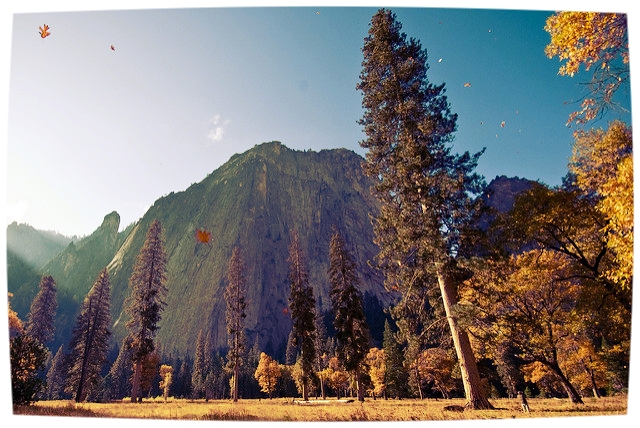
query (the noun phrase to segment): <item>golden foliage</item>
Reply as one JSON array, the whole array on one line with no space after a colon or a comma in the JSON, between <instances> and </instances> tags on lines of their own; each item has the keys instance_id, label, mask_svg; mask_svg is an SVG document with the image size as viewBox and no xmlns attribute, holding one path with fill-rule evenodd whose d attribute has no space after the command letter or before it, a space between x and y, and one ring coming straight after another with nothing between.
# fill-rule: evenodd
<instances>
[{"instance_id":1,"label":"golden foliage","mask_svg":"<svg viewBox=\"0 0 640 428\"><path fill-rule=\"evenodd\" d=\"M262 391L269 394L270 398L274 391L279 378L282 376L282 372L278 362L265 353L261 352L259 362L254 375L260 386Z\"/></svg>"},{"instance_id":2,"label":"golden foliage","mask_svg":"<svg viewBox=\"0 0 640 428\"><path fill-rule=\"evenodd\" d=\"M608 237L608 246L615 254L616 266L610 267L604 275L624 288L631 287L633 274L633 170L632 147L632 131L621 121L612 122L606 132L600 129L577 133L569 169L575 176L577 185L586 195L594 195L599 199L596 208L606 219L606 223L602 230Z\"/></svg>"},{"instance_id":3,"label":"golden foliage","mask_svg":"<svg viewBox=\"0 0 640 428\"><path fill-rule=\"evenodd\" d=\"M586 12L558 12L547 19L545 29L551 36L550 42L545 49L545 54L550 58L558 56L561 61L566 61L559 69L559 74L571 76L578 72L582 65L587 71L594 69L594 78L591 83L593 94L601 99L588 98L584 99L581 110L572 114L569 119L569 123L576 120L579 124L594 119L601 110L602 104L610 104L614 93L623 81L628 78L629 50L627 32L627 19L625 14Z\"/></svg>"},{"instance_id":4,"label":"golden foliage","mask_svg":"<svg viewBox=\"0 0 640 428\"><path fill-rule=\"evenodd\" d=\"M369 368L369 375L373 385L373 389L372 391L375 396L381 396L384 394L386 387L385 372L386 374L386 363L384 350L374 347L369 350L365 360Z\"/></svg>"},{"instance_id":5,"label":"golden foliage","mask_svg":"<svg viewBox=\"0 0 640 428\"><path fill-rule=\"evenodd\" d=\"M8 295L8 316L10 337L14 337L15 335L23 333L23 323L19 318L17 313L11 308L10 300L13 296L13 294L9 292Z\"/></svg>"}]
</instances>

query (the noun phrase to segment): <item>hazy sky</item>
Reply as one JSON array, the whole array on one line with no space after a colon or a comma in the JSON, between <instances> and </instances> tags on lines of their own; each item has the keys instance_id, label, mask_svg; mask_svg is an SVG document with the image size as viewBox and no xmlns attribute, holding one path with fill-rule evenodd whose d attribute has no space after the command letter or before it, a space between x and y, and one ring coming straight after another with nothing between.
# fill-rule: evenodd
<instances>
[{"instance_id":1,"label":"hazy sky","mask_svg":"<svg viewBox=\"0 0 640 428\"><path fill-rule=\"evenodd\" d=\"M87 11L82 3L77 8L44 6L37 10L71 10L61 12L13 11L10 48L7 157L7 224L16 221L70 235L87 235L97 228L105 215L114 210L121 214L121 229L140 218L156 199L173 191L178 192L203 179L232 156L263 142L278 140L290 148L316 150L343 147L365 154L358 144L365 137L356 121L362 116L361 93L355 90L361 70L362 48L375 7L200 8L178 9ZM552 8L590 6L590 2L538 2L515 6L544 8L548 10L442 9L443 1L418 3L411 8L392 7L407 36L417 38L429 54L429 81L445 84L452 111L459 115L454 151L477 151L487 147L477 170L489 181L497 175L518 176L557 185L565 173L574 131L564 125L570 112L577 109L588 75L582 73L573 78L558 76L559 59L548 59L543 51L550 38L543 28ZM41 39L37 27L49 24L51 36ZM630 108L629 90L619 91L619 100ZM118 8L118 3L98 3L91 8ZM613 115L630 123L630 115ZM172 2L167 7L189 6ZM606 120L593 125L607 127Z\"/></svg>"}]
</instances>

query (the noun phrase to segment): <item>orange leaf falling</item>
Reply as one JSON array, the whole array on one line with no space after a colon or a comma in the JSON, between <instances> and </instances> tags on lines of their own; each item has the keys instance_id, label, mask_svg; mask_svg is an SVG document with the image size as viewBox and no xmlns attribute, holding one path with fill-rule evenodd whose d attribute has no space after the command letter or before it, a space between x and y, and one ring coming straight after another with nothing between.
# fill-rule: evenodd
<instances>
[{"instance_id":1,"label":"orange leaf falling","mask_svg":"<svg viewBox=\"0 0 640 428\"><path fill-rule=\"evenodd\" d=\"M49 26L46 24L42 25L44 26L39 27L40 36L44 39L45 38L51 34L48 30L49 30Z\"/></svg>"},{"instance_id":2,"label":"orange leaf falling","mask_svg":"<svg viewBox=\"0 0 640 428\"><path fill-rule=\"evenodd\" d=\"M467 82L468 83L464 83L464 87L471 87L471 83Z\"/></svg>"},{"instance_id":3,"label":"orange leaf falling","mask_svg":"<svg viewBox=\"0 0 640 428\"><path fill-rule=\"evenodd\" d=\"M204 229L198 229L196 233L196 238L199 242L204 243L210 243L211 239L211 232L209 232Z\"/></svg>"}]
</instances>

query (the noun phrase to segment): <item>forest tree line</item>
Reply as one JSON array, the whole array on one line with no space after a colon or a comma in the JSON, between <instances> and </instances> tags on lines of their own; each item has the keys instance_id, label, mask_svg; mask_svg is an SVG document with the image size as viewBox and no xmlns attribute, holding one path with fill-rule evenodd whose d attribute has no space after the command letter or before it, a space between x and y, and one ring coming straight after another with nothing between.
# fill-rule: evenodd
<instances>
[{"instance_id":1,"label":"forest tree line","mask_svg":"<svg viewBox=\"0 0 640 428\"><path fill-rule=\"evenodd\" d=\"M45 346L51 337L55 307L55 279L44 275L24 325L9 307L13 403L29 403L37 399L73 398L77 401L168 396L202 399L309 396L398 397L466 397L469 409L493 408L489 399L524 392L528 395L564 397L579 405L584 397L624 393L628 387L633 271L633 177L631 128L621 121L611 121L606 129L586 129L585 124L615 107L612 94L629 78L626 16L618 14L562 12L550 16L545 28L552 37L545 54L567 61L559 73L573 76L581 64L587 72L592 69L591 93L568 121L579 124L567 173L559 187L536 183L517 197L511 210L503 214L487 208L484 179L474 171L482 152L457 154L450 152L458 116L451 111L443 85L434 85L427 80L427 54L418 41L406 36L392 11L382 9L374 15L363 48L363 68L357 88L363 94L364 171L375 180L375 194L382 208L373 222L379 253L374 263L384 274L386 288L400 297L387 311L382 347L372 346L356 265L343 235L335 228L330 244L331 336L317 307L297 231L291 232L289 252L289 307L292 329L284 361L278 361L245 340L245 281L241 247L234 249L227 272L226 311L228 347L212 350L207 331L201 331L194 356L165 355L154 340L165 303L166 260L160 222L152 223L130 279L131 296L127 302L127 333L109 370L109 281L106 269L100 273L84 301L66 351L60 348L54 356Z\"/></svg>"}]
</instances>

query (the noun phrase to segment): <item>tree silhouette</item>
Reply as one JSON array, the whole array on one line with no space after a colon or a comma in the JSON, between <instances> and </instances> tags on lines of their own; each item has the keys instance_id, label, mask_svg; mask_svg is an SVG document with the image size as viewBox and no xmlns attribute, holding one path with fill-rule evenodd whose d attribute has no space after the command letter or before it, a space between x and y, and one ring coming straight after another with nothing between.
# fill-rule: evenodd
<instances>
[{"instance_id":1,"label":"tree silhouette","mask_svg":"<svg viewBox=\"0 0 640 428\"><path fill-rule=\"evenodd\" d=\"M355 262L347 250L345 241L339 232L335 231L330 242L330 266L328 272L331 285L330 294L334 316L334 324L338 346L338 356L342 362L345 369L353 374L356 380L358 400L364 402L364 390L361 377L362 365L369 350L369 335L364 313L361 294L358 288L360 283Z\"/></svg>"},{"instance_id":2,"label":"tree silhouette","mask_svg":"<svg viewBox=\"0 0 640 428\"><path fill-rule=\"evenodd\" d=\"M308 402L308 387L313 375L313 366L316 358L315 341L315 301L313 290L309 284L309 277L305 259L299 240L298 232L294 230L291 234L291 243L289 249L289 275L291 290L289 299L293 324L293 334L292 345L297 347L300 351L301 379L303 400Z\"/></svg>"},{"instance_id":3,"label":"tree silhouette","mask_svg":"<svg viewBox=\"0 0 640 428\"><path fill-rule=\"evenodd\" d=\"M39 341L45 346L53 337L54 329L54 320L57 307L57 289L56 284L52 276L48 275L43 275L39 284L39 290L32 302L25 327L25 334Z\"/></svg>"},{"instance_id":4,"label":"tree silhouette","mask_svg":"<svg viewBox=\"0 0 640 428\"><path fill-rule=\"evenodd\" d=\"M244 275L245 267L241 251L239 247L234 247L227 271L228 283L224 293L226 304L226 318L229 350L228 357L229 364L234 373L233 380L232 397L234 402L238 402L240 369L242 365L242 358L246 345L245 331L244 324L246 304L245 298L246 290L246 281Z\"/></svg>"},{"instance_id":5,"label":"tree silhouette","mask_svg":"<svg viewBox=\"0 0 640 428\"><path fill-rule=\"evenodd\" d=\"M68 357L68 365L69 369L67 383L67 390L73 393L76 402L84 401L92 388L98 384L102 367L107 361L107 356L109 349L109 339L111 334L109 327L111 323L110 306L110 280L106 267L98 276L93 286L90 290L81 307L69 344L70 353Z\"/></svg>"},{"instance_id":6,"label":"tree silhouette","mask_svg":"<svg viewBox=\"0 0 640 428\"><path fill-rule=\"evenodd\" d=\"M127 312L130 318L126 325L129 339L125 343L133 349L132 357L134 365L134 372L132 384L131 401L135 402L142 399L139 395L144 360L155 350L154 340L158 329L162 311L166 305L165 298L167 291L165 284L166 280L166 256L162 234L162 225L158 220L154 220L147 233L145 241L136 260L129 282L131 294L128 299Z\"/></svg>"}]
</instances>

